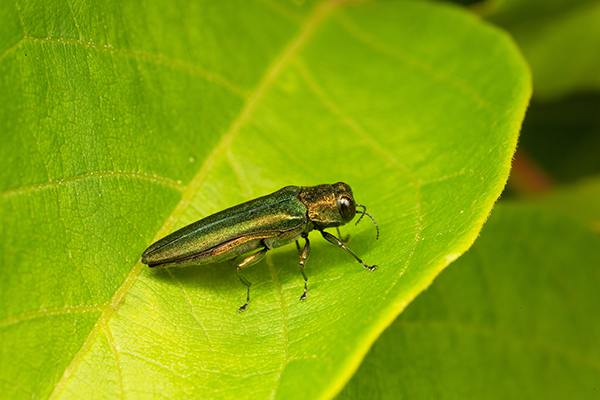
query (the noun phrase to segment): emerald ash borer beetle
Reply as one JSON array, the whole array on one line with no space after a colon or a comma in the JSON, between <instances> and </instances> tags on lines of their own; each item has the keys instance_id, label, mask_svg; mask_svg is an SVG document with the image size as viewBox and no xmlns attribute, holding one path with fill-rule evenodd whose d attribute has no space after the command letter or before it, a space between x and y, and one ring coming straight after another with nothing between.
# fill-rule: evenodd
<instances>
[{"instance_id":1,"label":"emerald ash borer beetle","mask_svg":"<svg viewBox=\"0 0 600 400\"><path fill-rule=\"evenodd\" d=\"M240 280L247 288L247 300L237 311L244 311L248 304L251 283L242 275L242 269L261 261L269 250L291 243L295 241L300 257L300 270L305 281L304 292L300 298L305 299L307 295L307 277L304 271L304 267L310 252L309 232L317 229L326 240L350 253L359 262L372 272L378 265L368 266L343 243L338 227L351 221L357 213L361 214L356 224L366 215L371 218L377 230L377 240L379 236L379 228L374 218L366 212L366 207L355 202L350 186L341 181L332 185L326 184L310 187L288 186L273 193L224 210L197 221L180 229L156 242L146 249L142 256L142 262L152 268L186 264L210 264L232 259L255 250L259 251L247 257L237 265L237 272ZM323 230L336 226L339 238ZM304 249L300 249L299 238L305 239ZM364 209L358 212L357 207Z\"/></svg>"}]
</instances>

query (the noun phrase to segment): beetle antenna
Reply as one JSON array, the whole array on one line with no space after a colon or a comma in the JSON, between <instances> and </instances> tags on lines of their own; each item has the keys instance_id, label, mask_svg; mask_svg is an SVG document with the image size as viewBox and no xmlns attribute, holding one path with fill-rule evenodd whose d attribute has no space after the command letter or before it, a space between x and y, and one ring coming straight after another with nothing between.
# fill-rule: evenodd
<instances>
[{"instance_id":1,"label":"beetle antenna","mask_svg":"<svg viewBox=\"0 0 600 400\"><path fill-rule=\"evenodd\" d=\"M355 225L357 225L366 214L373 222L377 230L377 235L376 239L378 240L379 236L379 229L378 225L376 221L371 215L366 212L366 206L357 203L356 206L358 207L362 207L363 209L363 211L359 211L357 210L356 212L361 214Z\"/></svg>"}]
</instances>

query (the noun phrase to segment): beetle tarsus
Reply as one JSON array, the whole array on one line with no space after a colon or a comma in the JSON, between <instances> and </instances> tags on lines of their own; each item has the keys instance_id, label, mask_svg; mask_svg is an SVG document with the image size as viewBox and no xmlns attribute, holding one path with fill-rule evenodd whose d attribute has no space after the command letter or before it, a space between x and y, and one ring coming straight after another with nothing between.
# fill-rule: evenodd
<instances>
[{"instance_id":1,"label":"beetle tarsus","mask_svg":"<svg viewBox=\"0 0 600 400\"><path fill-rule=\"evenodd\" d=\"M307 286L305 281L305 286L303 295L300 298L300 300L302 300L306 299L307 295Z\"/></svg>"},{"instance_id":2,"label":"beetle tarsus","mask_svg":"<svg viewBox=\"0 0 600 400\"><path fill-rule=\"evenodd\" d=\"M249 296L250 286L247 286L247 298L245 304L241 306L238 310L238 312L240 312L245 311L248 305L249 301Z\"/></svg>"}]
</instances>

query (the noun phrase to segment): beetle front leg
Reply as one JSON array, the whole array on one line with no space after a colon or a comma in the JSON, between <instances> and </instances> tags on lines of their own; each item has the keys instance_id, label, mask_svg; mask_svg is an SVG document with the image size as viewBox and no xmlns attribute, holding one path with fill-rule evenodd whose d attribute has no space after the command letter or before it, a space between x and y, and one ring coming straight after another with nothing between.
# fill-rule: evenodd
<instances>
[{"instance_id":1,"label":"beetle front leg","mask_svg":"<svg viewBox=\"0 0 600 400\"><path fill-rule=\"evenodd\" d=\"M247 286L247 298L245 304L238 309L238 313L244 311L248 305L249 301L249 293L251 284L241 273L242 268L250 266L259 262L267 254L268 249L266 247L256 253L251 255L242 261L237 267L237 271L239 278L243 285Z\"/></svg>"},{"instance_id":2,"label":"beetle front leg","mask_svg":"<svg viewBox=\"0 0 600 400\"><path fill-rule=\"evenodd\" d=\"M310 243L307 234L303 236L303 237L305 241L305 245L303 250L300 256L300 269L305 281L304 289L304 293L300 298L301 301L307 297L307 277L304 271L304 266L307 259L310 253ZM299 250L299 245L297 240L296 242Z\"/></svg>"},{"instance_id":3,"label":"beetle front leg","mask_svg":"<svg viewBox=\"0 0 600 400\"><path fill-rule=\"evenodd\" d=\"M335 245L342 248L352 255L352 256L366 268L372 271L377 268L377 265L370 266L366 264L353 252L348 248L337 238L329 233L324 231L320 231L322 235L326 240Z\"/></svg>"}]
</instances>

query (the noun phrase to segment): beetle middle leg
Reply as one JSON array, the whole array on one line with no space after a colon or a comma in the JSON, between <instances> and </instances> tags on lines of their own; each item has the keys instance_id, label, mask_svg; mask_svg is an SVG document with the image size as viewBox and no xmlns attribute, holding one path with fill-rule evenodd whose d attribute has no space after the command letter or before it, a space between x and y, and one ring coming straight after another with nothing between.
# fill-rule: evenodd
<instances>
[{"instance_id":1,"label":"beetle middle leg","mask_svg":"<svg viewBox=\"0 0 600 400\"><path fill-rule=\"evenodd\" d=\"M251 283L241 274L241 269L255 264L259 262L266 254L269 249L265 247L261 250L249 256L237 265L237 270L238 276L243 285L247 286L247 298L245 304L241 306L238 310L238 312L244 311L248 305L249 301L249 295Z\"/></svg>"},{"instance_id":2,"label":"beetle middle leg","mask_svg":"<svg viewBox=\"0 0 600 400\"><path fill-rule=\"evenodd\" d=\"M344 243L334 236L329 233L324 231L320 231L323 237L328 241L333 244L342 248L352 255L352 256L366 268L372 271L377 268L377 265L370 266L365 263L353 252L347 247L344 244Z\"/></svg>"},{"instance_id":3,"label":"beetle middle leg","mask_svg":"<svg viewBox=\"0 0 600 400\"><path fill-rule=\"evenodd\" d=\"M350 234L348 234L343 238L340 230L339 227L336 227L338 235L339 240L343 243L346 244L349 242L350 238Z\"/></svg>"},{"instance_id":4,"label":"beetle middle leg","mask_svg":"<svg viewBox=\"0 0 600 400\"><path fill-rule=\"evenodd\" d=\"M300 246L297 239L296 242L297 248L299 252L300 258L300 270L303 276L305 283L304 288L304 292L300 299L301 301L307 297L307 277L304 271L304 266L307 259L310 253L310 242L308 238L308 234L303 234L303 239L305 240L305 244L304 248L302 252L300 252Z\"/></svg>"}]
</instances>

